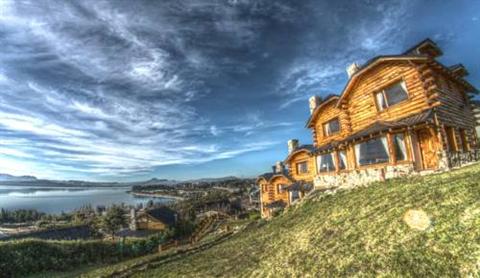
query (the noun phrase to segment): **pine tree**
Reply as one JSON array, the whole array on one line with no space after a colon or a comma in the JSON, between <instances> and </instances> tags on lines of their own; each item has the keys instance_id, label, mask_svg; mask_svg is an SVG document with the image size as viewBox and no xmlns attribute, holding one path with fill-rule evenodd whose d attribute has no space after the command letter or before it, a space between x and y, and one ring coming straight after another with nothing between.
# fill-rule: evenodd
<instances>
[{"instance_id":1,"label":"pine tree","mask_svg":"<svg viewBox=\"0 0 480 278\"><path fill-rule=\"evenodd\" d=\"M108 209L105 215L102 219L101 225L104 230L112 236L112 239L115 239L115 232L116 232L120 229L128 224L128 220L123 209L118 206L114 205Z\"/></svg>"}]
</instances>

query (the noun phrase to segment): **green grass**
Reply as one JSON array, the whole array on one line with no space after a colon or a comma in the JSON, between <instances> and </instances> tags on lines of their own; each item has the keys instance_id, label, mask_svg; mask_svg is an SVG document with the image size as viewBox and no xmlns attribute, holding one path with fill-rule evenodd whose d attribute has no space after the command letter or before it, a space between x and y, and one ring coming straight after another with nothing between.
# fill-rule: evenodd
<instances>
[{"instance_id":1,"label":"green grass","mask_svg":"<svg viewBox=\"0 0 480 278\"><path fill-rule=\"evenodd\" d=\"M189 255L182 256L177 259L137 273L135 277L289 277L374 276L397 277L480 276L480 164L442 174L393 180L347 191L340 191L332 195L319 193L283 214L268 222L260 221L225 241L206 250ZM410 228L402 219L409 209L424 210L432 221L430 227L423 231Z\"/></svg>"}]
</instances>

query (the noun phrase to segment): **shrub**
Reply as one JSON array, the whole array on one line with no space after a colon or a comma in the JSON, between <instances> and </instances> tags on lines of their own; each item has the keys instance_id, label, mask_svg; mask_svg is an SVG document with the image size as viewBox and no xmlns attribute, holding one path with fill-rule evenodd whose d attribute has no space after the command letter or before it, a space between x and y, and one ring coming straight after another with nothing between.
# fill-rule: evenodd
<instances>
[{"instance_id":1,"label":"shrub","mask_svg":"<svg viewBox=\"0 0 480 278\"><path fill-rule=\"evenodd\" d=\"M126 258L130 258L154 252L159 244L163 243L171 236L171 232L167 231L142 239L128 239L120 241L103 241L99 240L81 241L51 241L30 239L15 241L11 241L0 243L0 261L1 277L18 277L45 271L65 271L85 264L114 263Z\"/></svg>"}]
</instances>

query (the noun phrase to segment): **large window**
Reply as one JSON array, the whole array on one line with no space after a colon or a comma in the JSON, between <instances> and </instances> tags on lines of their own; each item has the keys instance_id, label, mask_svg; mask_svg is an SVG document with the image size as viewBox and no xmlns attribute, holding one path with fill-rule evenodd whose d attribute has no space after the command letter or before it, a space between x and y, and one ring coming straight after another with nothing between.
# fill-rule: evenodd
<instances>
[{"instance_id":1,"label":"large window","mask_svg":"<svg viewBox=\"0 0 480 278\"><path fill-rule=\"evenodd\" d=\"M396 161L403 161L407 159L407 154L405 141L404 134L400 133L398 134L394 134L392 137L394 148L395 153L395 157Z\"/></svg>"},{"instance_id":2,"label":"large window","mask_svg":"<svg viewBox=\"0 0 480 278\"><path fill-rule=\"evenodd\" d=\"M339 160L339 170L343 170L347 168L347 158L346 151L340 151L338 152Z\"/></svg>"},{"instance_id":3,"label":"large window","mask_svg":"<svg viewBox=\"0 0 480 278\"><path fill-rule=\"evenodd\" d=\"M296 164L297 172L297 174L304 174L308 173L308 165L306 161L302 162L300 162Z\"/></svg>"},{"instance_id":4,"label":"large window","mask_svg":"<svg viewBox=\"0 0 480 278\"><path fill-rule=\"evenodd\" d=\"M375 138L355 145L355 152L357 164L361 166L363 165L367 165L379 163L384 163L389 161L388 149L388 145L386 137L382 136L384 137Z\"/></svg>"},{"instance_id":5,"label":"large window","mask_svg":"<svg viewBox=\"0 0 480 278\"><path fill-rule=\"evenodd\" d=\"M334 155L333 153L329 153L327 154L321 155L317 157L317 161L318 171L321 172L326 172L335 171L335 164Z\"/></svg>"},{"instance_id":6,"label":"large window","mask_svg":"<svg viewBox=\"0 0 480 278\"><path fill-rule=\"evenodd\" d=\"M323 124L323 131L325 136L329 136L333 134L338 133L340 130L340 125L338 117L333 119Z\"/></svg>"},{"instance_id":7,"label":"large window","mask_svg":"<svg viewBox=\"0 0 480 278\"><path fill-rule=\"evenodd\" d=\"M375 97L377 105L378 111L383 111L389 107L408 99L408 95L405 83L404 81L401 81L382 90L382 91L375 93Z\"/></svg>"}]
</instances>

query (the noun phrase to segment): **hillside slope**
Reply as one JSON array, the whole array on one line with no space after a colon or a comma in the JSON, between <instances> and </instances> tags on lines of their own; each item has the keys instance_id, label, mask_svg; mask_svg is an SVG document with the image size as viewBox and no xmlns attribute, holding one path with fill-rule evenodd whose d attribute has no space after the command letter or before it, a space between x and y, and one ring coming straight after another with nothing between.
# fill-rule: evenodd
<instances>
[{"instance_id":1,"label":"hillside slope","mask_svg":"<svg viewBox=\"0 0 480 278\"><path fill-rule=\"evenodd\" d=\"M470 274L475 276L480 274L480 164L447 173L427 176L393 180L331 195L320 193L271 221L258 223L228 240L209 249L136 274L137 277L175 277L182 276L201 277L214 276L257 277L347 276L355 275L420 276L464 276Z\"/></svg>"}]
</instances>

